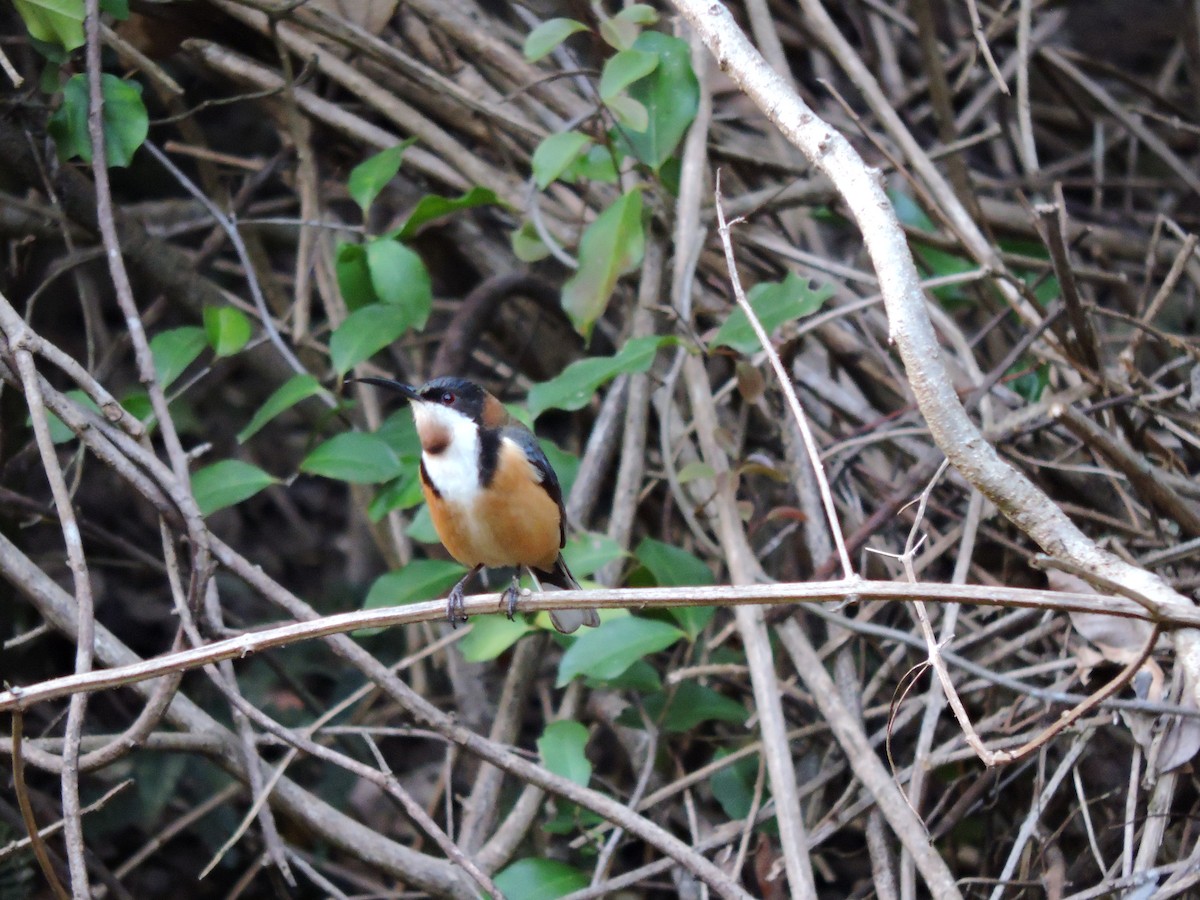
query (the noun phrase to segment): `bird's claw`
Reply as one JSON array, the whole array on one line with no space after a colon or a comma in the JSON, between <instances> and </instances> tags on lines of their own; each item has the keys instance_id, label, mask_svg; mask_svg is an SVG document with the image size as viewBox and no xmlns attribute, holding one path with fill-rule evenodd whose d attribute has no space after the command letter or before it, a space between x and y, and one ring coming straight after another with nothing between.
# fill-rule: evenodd
<instances>
[{"instance_id":1,"label":"bird's claw","mask_svg":"<svg viewBox=\"0 0 1200 900\"><path fill-rule=\"evenodd\" d=\"M501 597L502 603L508 619L512 622L517 612L517 607L519 595L519 588L517 579L515 576L512 581Z\"/></svg>"},{"instance_id":2,"label":"bird's claw","mask_svg":"<svg viewBox=\"0 0 1200 900\"><path fill-rule=\"evenodd\" d=\"M453 629L456 628L459 622L466 622L468 619L465 608L465 598L462 583L458 583L450 592L447 603L447 618Z\"/></svg>"}]
</instances>

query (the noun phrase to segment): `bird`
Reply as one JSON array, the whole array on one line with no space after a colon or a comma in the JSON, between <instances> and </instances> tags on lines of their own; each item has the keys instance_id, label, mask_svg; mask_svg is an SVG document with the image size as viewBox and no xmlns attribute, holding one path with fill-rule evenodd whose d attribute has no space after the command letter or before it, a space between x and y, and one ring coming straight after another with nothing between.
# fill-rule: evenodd
<instances>
[{"instance_id":1,"label":"bird","mask_svg":"<svg viewBox=\"0 0 1200 900\"><path fill-rule=\"evenodd\" d=\"M470 569L448 594L447 617L452 625L465 620L464 585L485 567L510 567L518 569L501 599L510 620L515 614L519 592L518 575L523 566L541 583L568 590L581 589L560 553L565 543L565 512L559 479L533 433L512 417L499 400L479 385L461 377L443 376L416 387L388 378L358 377L355 381L396 391L410 402L421 447L419 480L439 539L453 558ZM572 634L580 625L597 626L601 623L595 609L574 609L549 612L556 630Z\"/></svg>"}]
</instances>

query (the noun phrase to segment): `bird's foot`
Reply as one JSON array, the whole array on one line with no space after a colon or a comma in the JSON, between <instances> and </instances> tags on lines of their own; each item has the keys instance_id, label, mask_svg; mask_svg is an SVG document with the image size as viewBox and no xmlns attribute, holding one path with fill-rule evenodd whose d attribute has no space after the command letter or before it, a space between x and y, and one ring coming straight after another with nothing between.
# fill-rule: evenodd
<instances>
[{"instance_id":1,"label":"bird's foot","mask_svg":"<svg viewBox=\"0 0 1200 900\"><path fill-rule=\"evenodd\" d=\"M501 599L508 619L512 622L517 612L517 606L520 593L518 578L514 575L510 584L503 594Z\"/></svg>"},{"instance_id":2,"label":"bird's foot","mask_svg":"<svg viewBox=\"0 0 1200 900\"><path fill-rule=\"evenodd\" d=\"M465 607L464 585L480 568L476 567L461 579L450 591L447 603L447 618L452 627L456 628L459 622L466 622L468 618Z\"/></svg>"}]
</instances>

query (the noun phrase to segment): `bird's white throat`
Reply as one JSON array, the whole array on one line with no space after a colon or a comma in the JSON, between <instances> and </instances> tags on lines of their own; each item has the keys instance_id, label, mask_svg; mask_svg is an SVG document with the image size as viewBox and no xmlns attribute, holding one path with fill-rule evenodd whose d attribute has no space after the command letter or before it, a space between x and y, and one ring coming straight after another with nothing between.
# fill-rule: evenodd
<instances>
[{"instance_id":1,"label":"bird's white throat","mask_svg":"<svg viewBox=\"0 0 1200 900\"><path fill-rule=\"evenodd\" d=\"M480 491L480 446L478 425L457 410L431 403L413 403L414 419L423 447L442 446L438 452L423 450L422 457L428 479L440 495L449 503L467 503ZM426 438L437 435L438 440L431 442Z\"/></svg>"}]
</instances>

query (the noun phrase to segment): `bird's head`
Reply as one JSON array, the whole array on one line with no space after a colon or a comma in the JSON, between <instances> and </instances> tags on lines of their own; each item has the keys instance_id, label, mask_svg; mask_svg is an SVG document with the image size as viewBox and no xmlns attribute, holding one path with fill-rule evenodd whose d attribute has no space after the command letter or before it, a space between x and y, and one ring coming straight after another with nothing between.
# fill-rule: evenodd
<instances>
[{"instance_id":1,"label":"bird's head","mask_svg":"<svg viewBox=\"0 0 1200 900\"><path fill-rule=\"evenodd\" d=\"M447 376L434 379L416 388L395 380L369 377L354 380L391 389L405 396L413 407L414 419L424 453L436 455L443 453L459 435L474 437L479 428L499 428L509 423L510 417L498 399L475 383L459 377Z\"/></svg>"}]
</instances>

